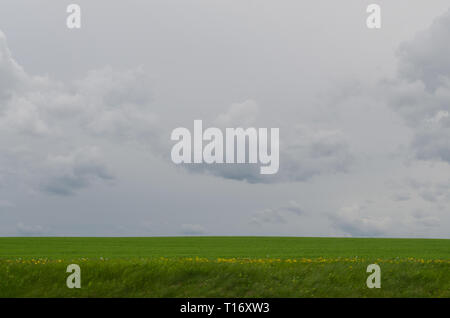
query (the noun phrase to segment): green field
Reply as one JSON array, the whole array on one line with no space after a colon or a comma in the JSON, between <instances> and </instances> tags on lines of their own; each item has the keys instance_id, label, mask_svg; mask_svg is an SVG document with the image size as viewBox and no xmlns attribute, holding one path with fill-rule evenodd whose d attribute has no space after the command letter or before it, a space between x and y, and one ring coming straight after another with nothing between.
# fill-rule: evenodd
<instances>
[{"instance_id":1,"label":"green field","mask_svg":"<svg viewBox=\"0 0 450 318\"><path fill-rule=\"evenodd\" d=\"M0 238L0 297L450 297L450 240L424 239L307 238L268 237L156 237L150 238ZM72 263L79 264L82 271L82 289L67 289L65 282L67 277L66 266ZM380 289L369 289L366 285L366 266L375 262L381 266L382 285Z\"/></svg>"}]
</instances>

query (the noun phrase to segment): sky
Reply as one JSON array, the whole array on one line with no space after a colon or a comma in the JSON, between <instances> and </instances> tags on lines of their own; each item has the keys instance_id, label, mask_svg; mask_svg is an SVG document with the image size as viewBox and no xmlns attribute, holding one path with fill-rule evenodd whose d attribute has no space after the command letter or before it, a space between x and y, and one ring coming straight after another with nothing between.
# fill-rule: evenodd
<instances>
[{"instance_id":1,"label":"sky","mask_svg":"<svg viewBox=\"0 0 450 318\"><path fill-rule=\"evenodd\" d=\"M244 235L450 238L450 6L447 0L350 1L196 0L107 1L3 0L0 5L0 236L162 236L185 235ZM171 161L171 131L178 127L192 128L195 119L202 119L204 127L263 127L280 129L280 172L262 176L253 165L176 165ZM66 28L66 7L75 1L82 8L81 29ZM373 2L381 5L382 29L368 29L366 7Z\"/></svg>"}]
</instances>

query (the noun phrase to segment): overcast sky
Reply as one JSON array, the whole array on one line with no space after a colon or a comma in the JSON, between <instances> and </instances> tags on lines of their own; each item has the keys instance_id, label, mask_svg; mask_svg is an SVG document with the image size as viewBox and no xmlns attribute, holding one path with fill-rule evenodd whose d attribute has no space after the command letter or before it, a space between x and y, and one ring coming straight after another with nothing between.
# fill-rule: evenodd
<instances>
[{"instance_id":1,"label":"overcast sky","mask_svg":"<svg viewBox=\"0 0 450 318\"><path fill-rule=\"evenodd\" d=\"M77 0L82 10L82 29L71 30L66 27L66 5L76 1L46 0L2 0L0 6L0 236L52 235L82 236L230 235L348 236L395 237L450 237L450 5L448 0L346 1L203 0L97 1ZM224 166L177 166L170 160L170 131L179 126L193 129L193 119L202 119L204 126L280 128L280 170L276 175L262 176L252 165ZM371 3L381 4L383 28L373 31L366 27L366 6Z\"/></svg>"}]
</instances>

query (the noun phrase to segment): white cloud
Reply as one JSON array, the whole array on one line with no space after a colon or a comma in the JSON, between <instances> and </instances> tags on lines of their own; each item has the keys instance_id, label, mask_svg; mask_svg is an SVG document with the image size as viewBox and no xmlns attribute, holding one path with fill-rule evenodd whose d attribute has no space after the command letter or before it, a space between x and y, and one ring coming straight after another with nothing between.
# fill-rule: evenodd
<instances>
[{"instance_id":1,"label":"white cloud","mask_svg":"<svg viewBox=\"0 0 450 318\"><path fill-rule=\"evenodd\" d=\"M0 101L3 105L3 101L11 97L16 90L22 89L26 82L27 77L23 70L12 58L11 53L7 45L6 38L2 31L0 29Z\"/></svg>"},{"instance_id":2,"label":"white cloud","mask_svg":"<svg viewBox=\"0 0 450 318\"><path fill-rule=\"evenodd\" d=\"M248 127L253 126L255 122L259 113L259 107L254 100L249 99L241 103L233 103L226 112L218 115L213 123L219 127L229 128L238 127Z\"/></svg>"},{"instance_id":3,"label":"white cloud","mask_svg":"<svg viewBox=\"0 0 450 318\"><path fill-rule=\"evenodd\" d=\"M150 108L150 97L145 73L140 68L119 72L109 67L89 72L84 79L70 83L62 83L49 78L29 75L23 69L13 58L7 44L5 35L0 32L0 131L2 140L10 144L0 152L0 162L3 167L0 171L0 179L16 183L22 183L51 194L69 195L98 181L107 181L113 178L112 174L101 159L102 148L100 139L96 139L94 147L86 147L86 140L91 140L94 136L105 140L138 142L153 149L160 147L159 133L156 133L157 119Z\"/></svg>"},{"instance_id":4,"label":"white cloud","mask_svg":"<svg viewBox=\"0 0 450 318\"><path fill-rule=\"evenodd\" d=\"M145 138L156 134L155 127L157 124L157 116L150 110L150 96L148 90L148 82L145 74L141 68L120 72L114 71L112 68L108 67L101 70L90 71L87 77L76 83L75 88L84 109L80 114L80 120L82 125L91 133L97 135L101 135L115 138L120 137L148 142Z\"/></svg>"}]
</instances>

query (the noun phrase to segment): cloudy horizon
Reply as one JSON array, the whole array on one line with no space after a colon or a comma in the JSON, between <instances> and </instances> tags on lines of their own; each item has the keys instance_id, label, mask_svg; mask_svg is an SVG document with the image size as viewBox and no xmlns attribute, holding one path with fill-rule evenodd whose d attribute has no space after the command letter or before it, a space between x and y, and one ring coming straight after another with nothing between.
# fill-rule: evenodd
<instances>
[{"instance_id":1,"label":"cloudy horizon","mask_svg":"<svg viewBox=\"0 0 450 318\"><path fill-rule=\"evenodd\" d=\"M81 30L68 30L65 25L67 1L42 0L35 2L6 0L1 4L0 17L0 236L164 236L187 235L243 235L450 238L450 6L443 0L425 4L419 1L379 1L384 16L381 30L369 30L365 24L367 5L374 1L349 1L344 5L327 1L236 1L170 0L110 2L80 0L83 22ZM275 175L261 175L254 165L175 165L170 158L172 130L178 127L192 128L195 119L202 119L205 127L275 127L280 129L280 169Z\"/></svg>"}]
</instances>

